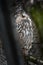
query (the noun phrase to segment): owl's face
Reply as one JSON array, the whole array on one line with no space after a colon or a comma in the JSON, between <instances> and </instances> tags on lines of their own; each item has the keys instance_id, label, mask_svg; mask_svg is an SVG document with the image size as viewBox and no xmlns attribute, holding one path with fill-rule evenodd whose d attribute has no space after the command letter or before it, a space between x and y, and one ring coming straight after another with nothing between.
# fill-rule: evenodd
<instances>
[{"instance_id":1,"label":"owl's face","mask_svg":"<svg viewBox=\"0 0 43 65\"><path fill-rule=\"evenodd\" d=\"M28 55L28 52L32 47L33 36L32 23L31 19L29 17L26 13L21 13L23 14L18 14L16 17L15 22L16 20L16 28L18 36L18 39L21 45L21 47L26 55L27 53Z\"/></svg>"}]
</instances>

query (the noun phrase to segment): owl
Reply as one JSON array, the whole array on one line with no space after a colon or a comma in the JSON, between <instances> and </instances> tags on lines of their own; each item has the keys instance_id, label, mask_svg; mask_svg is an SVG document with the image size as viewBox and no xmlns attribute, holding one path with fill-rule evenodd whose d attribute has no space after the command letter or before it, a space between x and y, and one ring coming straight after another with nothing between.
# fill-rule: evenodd
<instances>
[{"instance_id":1,"label":"owl","mask_svg":"<svg viewBox=\"0 0 43 65\"><path fill-rule=\"evenodd\" d=\"M36 27L34 23L28 14L23 10L19 7L17 11L16 10L16 14L12 16L12 20L13 28L15 25L16 33L18 33L14 35L16 35L16 40L17 38L21 47L21 49L23 53L23 54L28 55L28 53L32 47L32 43L38 43L39 42L39 38L38 33ZM14 31L14 28L13 29Z\"/></svg>"},{"instance_id":2,"label":"owl","mask_svg":"<svg viewBox=\"0 0 43 65\"><path fill-rule=\"evenodd\" d=\"M29 50L31 49L33 40L33 35L32 22L29 16L24 12L19 12L18 14L14 16L14 20L13 21L15 20L15 26L17 34L17 37L20 44L21 48L23 51L23 53L27 55ZM13 23L13 25L14 25L14 24Z\"/></svg>"}]
</instances>

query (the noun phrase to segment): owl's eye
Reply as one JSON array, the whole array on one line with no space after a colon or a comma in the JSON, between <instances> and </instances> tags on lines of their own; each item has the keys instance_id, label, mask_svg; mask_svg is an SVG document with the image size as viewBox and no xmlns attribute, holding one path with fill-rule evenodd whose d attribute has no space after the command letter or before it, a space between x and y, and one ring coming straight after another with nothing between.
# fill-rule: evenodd
<instances>
[{"instance_id":1,"label":"owl's eye","mask_svg":"<svg viewBox=\"0 0 43 65\"><path fill-rule=\"evenodd\" d=\"M22 14L22 18L25 18L24 14L23 16Z\"/></svg>"}]
</instances>

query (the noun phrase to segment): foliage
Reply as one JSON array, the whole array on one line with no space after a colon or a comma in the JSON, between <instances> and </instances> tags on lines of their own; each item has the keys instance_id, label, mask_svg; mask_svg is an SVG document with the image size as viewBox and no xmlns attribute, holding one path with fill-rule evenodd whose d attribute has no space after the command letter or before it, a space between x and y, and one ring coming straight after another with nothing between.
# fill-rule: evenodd
<instances>
[{"instance_id":1,"label":"foliage","mask_svg":"<svg viewBox=\"0 0 43 65\"><path fill-rule=\"evenodd\" d=\"M39 7L35 6L30 9L30 13L33 19L36 24L37 28L38 28L41 41L43 42L43 9L42 9Z\"/></svg>"}]
</instances>

